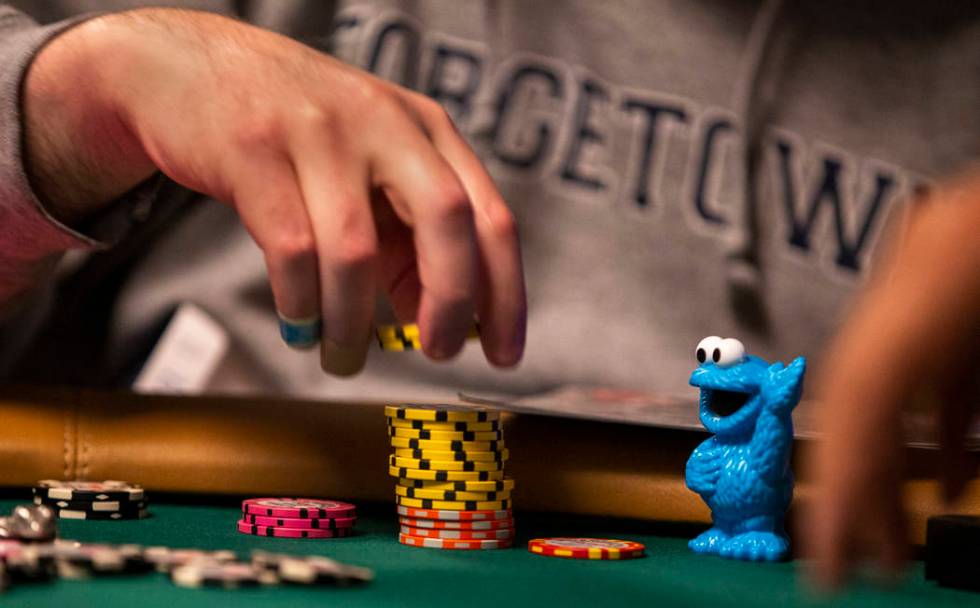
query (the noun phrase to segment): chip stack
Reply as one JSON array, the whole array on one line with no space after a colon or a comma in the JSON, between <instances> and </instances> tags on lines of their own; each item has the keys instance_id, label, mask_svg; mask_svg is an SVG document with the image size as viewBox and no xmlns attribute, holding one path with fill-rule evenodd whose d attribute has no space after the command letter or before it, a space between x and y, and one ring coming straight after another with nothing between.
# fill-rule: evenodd
<instances>
[{"instance_id":1,"label":"chip stack","mask_svg":"<svg viewBox=\"0 0 980 608\"><path fill-rule=\"evenodd\" d=\"M60 519L103 520L124 520L141 519L148 516L148 504L142 487L122 481L107 480L99 482L79 481L41 480L33 488L33 500L36 505L44 505L52 509Z\"/></svg>"},{"instance_id":2,"label":"chip stack","mask_svg":"<svg viewBox=\"0 0 980 608\"><path fill-rule=\"evenodd\" d=\"M397 478L396 499L400 525L399 543L411 546L450 549L494 549L510 547L513 543L514 526L511 497L515 481L504 477L504 464L509 457L504 441L498 411L412 405L386 407L389 437L394 453L390 456L389 474Z\"/></svg>"},{"instance_id":3,"label":"chip stack","mask_svg":"<svg viewBox=\"0 0 980 608\"><path fill-rule=\"evenodd\" d=\"M309 498L253 498L242 501L242 518L237 522L238 532L245 534L272 537L322 539L348 537L352 532L357 519L355 505L340 501Z\"/></svg>"}]
</instances>

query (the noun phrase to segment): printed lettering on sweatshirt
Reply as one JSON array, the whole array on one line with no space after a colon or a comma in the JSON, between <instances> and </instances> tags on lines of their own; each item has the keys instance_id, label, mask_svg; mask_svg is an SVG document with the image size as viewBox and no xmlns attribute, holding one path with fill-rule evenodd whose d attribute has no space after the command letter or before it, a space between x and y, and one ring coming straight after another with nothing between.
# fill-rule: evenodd
<instances>
[{"instance_id":1,"label":"printed lettering on sweatshirt","mask_svg":"<svg viewBox=\"0 0 980 608\"><path fill-rule=\"evenodd\" d=\"M585 199L654 216L670 205L679 205L691 230L724 237L724 231L738 229L741 200L744 179L740 126L730 110L657 90L645 90L606 81L600 75L553 58L517 53L497 58L482 44L426 30L406 15L391 11L379 12L354 7L339 14L325 49L338 57L438 101L497 173L511 179L534 180L561 197ZM771 128L765 133L757 179L774 209L770 228L785 253L811 262L844 279L859 277L867 268L869 257L885 223L885 216L911 195L921 195L924 179L877 159L857 156L824 142L811 142L785 129ZM686 159L680 175L665 170L667 156L680 154Z\"/></svg>"}]
</instances>

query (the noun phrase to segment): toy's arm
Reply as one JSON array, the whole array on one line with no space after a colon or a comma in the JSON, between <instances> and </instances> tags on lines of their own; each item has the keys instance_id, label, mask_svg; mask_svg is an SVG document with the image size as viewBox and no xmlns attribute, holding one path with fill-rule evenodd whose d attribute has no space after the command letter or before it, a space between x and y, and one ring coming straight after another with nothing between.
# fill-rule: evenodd
<instances>
[{"instance_id":1,"label":"toy's arm","mask_svg":"<svg viewBox=\"0 0 980 608\"><path fill-rule=\"evenodd\" d=\"M799 402L802 393L803 377L806 370L806 361L804 357L798 357L784 368L779 369L774 366L770 369L771 376L768 383L767 389L769 393L767 400L767 407L778 416L788 416Z\"/></svg>"},{"instance_id":2,"label":"toy's arm","mask_svg":"<svg viewBox=\"0 0 980 608\"><path fill-rule=\"evenodd\" d=\"M751 443L750 458L753 467L761 478L769 483L774 483L782 479L786 474L793 437L791 413L798 403L802 392L802 383L806 362L803 357L799 357L785 367L777 363L770 368L771 377L765 388L767 392L767 405L760 414Z\"/></svg>"},{"instance_id":3,"label":"toy's arm","mask_svg":"<svg viewBox=\"0 0 980 608\"><path fill-rule=\"evenodd\" d=\"M697 447L692 453L686 464L686 484L689 489L703 496L713 494L721 471L721 460L715 447L714 438L710 438Z\"/></svg>"}]
</instances>

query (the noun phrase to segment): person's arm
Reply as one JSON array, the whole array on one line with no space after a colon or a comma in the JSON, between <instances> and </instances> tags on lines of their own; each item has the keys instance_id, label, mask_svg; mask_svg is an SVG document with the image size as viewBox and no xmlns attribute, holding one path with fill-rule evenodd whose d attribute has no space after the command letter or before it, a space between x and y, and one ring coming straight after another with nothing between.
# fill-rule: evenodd
<instances>
[{"instance_id":1,"label":"person's arm","mask_svg":"<svg viewBox=\"0 0 980 608\"><path fill-rule=\"evenodd\" d=\"M424 352L440 360L458 353L477 312L485 351L492 364L515 365L523 353L526 307L519 244L513 217L484 168L442 109L434 101L381 80L284 37L212 14L164 9L145 9L95 18L60 35L35 57L23 85L26 163L33 184L53 216L67 223L81 222L158 169L179 183L233 206L264 253L277 308L282 316L299 320L323 314L321 356L325 370L340 374L352 374L363 366L377 288L386 289L402 320L418 319Z\"/></svg>"},{"instance_id":2,"label":"person's arm","mask_svg":"<svg viewBox=\"0 0 980 608\"><path fill-rule=\"evenodd\" d=\"M17 310L30 293L52 270L61 253L70 248L89 248L99 246L98 241L59 224L35 196L23 163L23 118L21 93L24 79L35 56L51 40L78 22L73 20L41 27L21 13L7 6L0 6L0 321Z\"/></svg>"},{"instance_id":3,"label":"person's arm","mask_svg":"<svg viewBox=\"0 0 980 608\"><path fill-rule=\"evenodd\" d=\"M914 211L909 226L889 256L884 271L866 290L829 352L816 384L818 400L822 403L825 435L812 466L821 491L815 493L812 508L801 520L800 533L805 538L807 553L815 558L813 576L820 585L830 588L841 584L858 554L870 555L889 571L901 567L907 542L900 486L902 477L902 410L914 399L926 396L938 402L944 467L940 475L951 498L961 491L967 478L977 473L965 465L964 436L980 399L980 177L977 173L959 183L940 189Z\"/></svg>"}]
</instances>

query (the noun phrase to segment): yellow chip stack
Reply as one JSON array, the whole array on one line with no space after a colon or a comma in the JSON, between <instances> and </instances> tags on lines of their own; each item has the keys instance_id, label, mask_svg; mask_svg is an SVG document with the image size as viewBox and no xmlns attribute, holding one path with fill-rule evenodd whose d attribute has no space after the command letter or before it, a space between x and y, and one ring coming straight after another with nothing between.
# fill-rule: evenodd
<instances>
[{"instance_id":1,"label":"yellow chip stack","mask_svg":"<svg viewBox=\"0 0 980 608\"><path fill-rule=\"evenodd\" d=\"M450 549L492 549L509 547L513 544L514 529L511 496L515 481L504 477L504 465L510 454L505 447L498 411L454 408L449 406L386 406L388 434L394 451L389 460L389 473L397 478L396 501L401 526L399 541L405 545Z\"/></svg>"}]
</instances>

